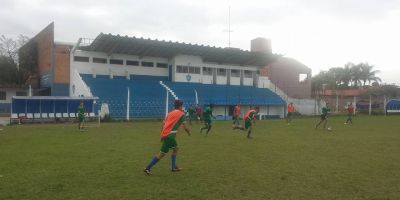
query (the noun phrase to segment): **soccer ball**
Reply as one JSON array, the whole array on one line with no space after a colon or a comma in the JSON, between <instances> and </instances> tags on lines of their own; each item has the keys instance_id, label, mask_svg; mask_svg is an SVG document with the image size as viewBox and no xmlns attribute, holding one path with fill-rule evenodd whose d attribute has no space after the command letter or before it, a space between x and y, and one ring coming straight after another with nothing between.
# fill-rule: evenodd
<instances>
[{"instance_id":1,"label":"soccer ball","mask_svg":"<svg viewBox=\"0 0 400 200\"><path fill-rule=\"evenodd\" d=\"M332 128L330 127L327 128L328 131L332 131Z\"/></svg>"}]
</instances>

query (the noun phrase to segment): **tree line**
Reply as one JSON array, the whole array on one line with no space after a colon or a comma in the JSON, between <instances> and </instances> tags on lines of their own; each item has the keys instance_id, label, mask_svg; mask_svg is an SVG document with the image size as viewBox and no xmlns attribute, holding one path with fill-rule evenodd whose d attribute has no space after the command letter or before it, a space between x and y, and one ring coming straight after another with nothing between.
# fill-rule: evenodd
<instances>
[{"instance_id":1,"label":"tree line","mask_svg":"<svg viewBox=\"0 0 400 200\"><path fill-rule=\"evenodd\" d=\"M374 69L374 66L367 63L363 63L355 64L350 62L341 67L335 67L331 68L327 71L322 71L316 75L312 79L312 91L320 91L324 89L341 89L358 88L362 85L364 87L373 84L378 84L382 81L377 75L380 71Z\"/></svg>"}]
</instances>

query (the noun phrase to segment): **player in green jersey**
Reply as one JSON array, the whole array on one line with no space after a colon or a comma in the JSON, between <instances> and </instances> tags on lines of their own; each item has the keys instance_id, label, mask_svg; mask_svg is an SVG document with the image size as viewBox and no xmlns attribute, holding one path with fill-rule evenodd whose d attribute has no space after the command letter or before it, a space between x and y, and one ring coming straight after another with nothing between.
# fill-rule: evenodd
<instances>
[{"instance_id":1,"label":"player in green jersey","mask_svg":"<svg viewBox=\"0 0 400 200\"><path fill-rule=\"evenodd\" d=\"M85 109L83 101L81 101L79 106L77 110L78 116L78 122L79 122L78 126L78 130L83 131L84 129L85 112Z\"/></svg>"},{"instance_id":2,"label":"player in green jersey","mask_svg":"<svg viewBox=\"0 0 400 200\"><path fill-rule=\"evenodd\" d=\"M323 126L324 130L325 129L328 122L328 114L330 111L329 106L328 108L328 103L325 103L327 104L323 107L322 108L322 114L320 116L320 121L315 127L316 130L318 128L320 124L324 123Z\"/></svg>"},{"instance_id":3,"label":"player in green jersey","mask_svg":"<svg viewBox=\"0 0 400 200\"><path fill-rule=\"evenodd\" d=\"M207 106L203 112L203 114L204 128L203 126L200 130L200 132L201 134L203 130L207 130L206 133L207 134L208 134L212 127L212 118L215 118L212 113L213 112L212 107L213 109L213 105L211 104L208 106Z\"/></svg>"}]
</instances>

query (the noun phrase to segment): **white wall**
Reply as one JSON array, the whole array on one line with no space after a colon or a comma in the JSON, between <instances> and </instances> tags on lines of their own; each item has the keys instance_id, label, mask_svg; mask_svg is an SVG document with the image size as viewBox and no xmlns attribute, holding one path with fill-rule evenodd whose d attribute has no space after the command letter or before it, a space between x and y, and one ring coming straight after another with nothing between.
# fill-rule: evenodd
<instances>
[{"instance_id":1,"label":"white wall","mask_svg":"<svg viewBox=\"0 0 400 200\"><path fill-rule=\"evenodd\" d=\"M265 77L259 76L258 81L258 88L270 88L270 79L269 81L268 77Z\"/></svg>"},{"instance_id":2,"label":"white wall","mask_svg":"<svg viewBox=\"0 0 400 200\"><path fill-rule=\"evenodd\" d=\"M282 118L284 117L284 106L269 106L269 115L279 115L281 119Z\"/></svg>"},{"instance_id":3,"label":"white wall","mask_svg":"<svg viewBox=\"0 0 400 200\"><path fill-rule=\"evenodd\" d=\"M213 115L215 116L219 115L223 115L224 117L225 113L225 106L214 106L213 111ZM228 116L228 107L226 111L226 112Z\"/></svg>"},{"instance_id":4,"label":"white wall","mask_svg":"<svg viewBox=\"0 0 400 200\"><path fill-rule=\"evenodd\" d=\"M202 83L205 84L213 84L213 76L211 75L203 75L202 78Z\"/></svg>"},{"instance_id":5,"label":"white wall","mask_svg":"<svg viewBox=\"0 0 400 200\"><path fill-rule=\"evenodd\" d=\"M230 77L230 85L240 85L240 77Z\"/></svg>"},{"instance_id":6,"label":"white wall","mask_svg":"<svg viewBox=\"0 0 400 200\"><path fill-rule=\"evenodd\" d=\"M129 55L121 55L115 54L108 56L104 53L97 52L75 51L74 56L81 56L90 57L89 62L76 62L71 59L71 68L78 70L79 73L90 74L94 73L98 75L110 75L111 72L115 76L126 76L127 73L132 74L141 75L164 76L168 76L168 68L157 68L156 65L157 62L164 63L169 63L167 59L163 58L149 57L143 57L139 59L139 56ZM92 63L92 57L104 58L111 59L124 59L124 65L107 64L97 63ZM150 67L134 66L126 65L126 60L145 61L154 62L154 67Z\"/></svg>"},{"instance_id":7,"label":"white wall","mask_svg":"<svg viewBox=\"0 0 400 200\"><path fill-rule=\"evenodd\" d=\"M22 89L8 88L0 88L0 91L2 91L6 92L6 100L0 100L0 103L11 103L12 101L12 97L15 96L16 96L16 92L26 92L26 95L28 95L28 91L26 89Z\"/></svg>"},{"instance_id":8,"label":"white wall","mask_svg":"<svg viewBox=\"0 0 400 200\"><path fill-rule=\"evenodd\" d=\"M74 70L74 71L72 74L70 85L70 93L69 91L70 96L76 96L74 97L80 96L91 97L93 96L90 90L90 89L82 79L77 70Z\"/></svg>"},{"instance_id":9,"label":"white wall","mask_svg":"<svg viewBox=\"0 0 400 200\"><path fill-rule=\"evenodd\" d=\"M253 86L253 81L254 83L253 78L243 78L243 85L248 86Z\"/></svg>"},{"instance_id":10,"label":"white wall","mask_svg":"<svg viewBox=\"0 0 400 200\"><path fill-rule=\"evenodd\" d=\"M217 76L217 80L216 84L225 85L227 84L227 76Z\"/></svg>"},{"instance_id":11,"label":"white wall","mask_svg":"<svg viewBox=\"0 0 400 200\"><path fill-rule=\"evenodd\" d=\"M178 82L182 82L201 83L202 81L202 65L203 61L202 61L201 57L197 56L183 55L177 55L172 59L173 67L173 79L171 80ZM199 67L200 69L200 74L179 73L176 72L176 66L178 66L179 65L184 66L195 67ZM187 79L187 76L190 76L190 80Z\"/></svg>"}]
</instances>

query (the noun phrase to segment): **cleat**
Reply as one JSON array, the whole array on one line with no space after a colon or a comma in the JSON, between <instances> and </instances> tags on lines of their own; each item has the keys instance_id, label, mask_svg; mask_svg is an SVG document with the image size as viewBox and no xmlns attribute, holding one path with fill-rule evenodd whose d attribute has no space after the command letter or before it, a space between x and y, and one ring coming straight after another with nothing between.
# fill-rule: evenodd
<instances>
[{"instance_id":1,"label":"cleat","mask_svg":"<svg viewBox=\"0 0 400 200\"><path fill-rule=\"evenodd\" d=\"M145 168L144 167L144 172L147 173L145 174L149 176L152 175L151 171Z\"/></svg>"},{"instance_id":2,"label":"cleat","mask_svg":"<svg viewBox=\"0 0 400 200\"><path fill-rule=\"evenodd\" d=\"M182 170L183 169L179 167L175 167L175 168L170 171L173 172L178 172Z\"/></svg>"}]
</instances>

